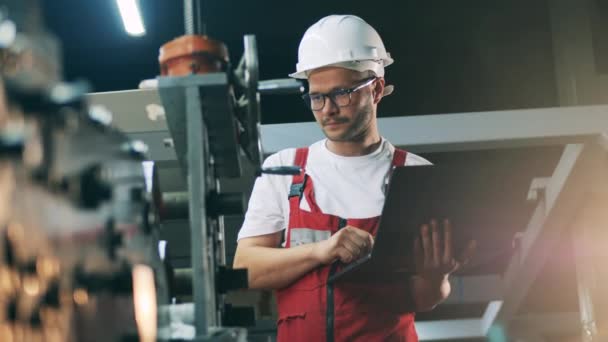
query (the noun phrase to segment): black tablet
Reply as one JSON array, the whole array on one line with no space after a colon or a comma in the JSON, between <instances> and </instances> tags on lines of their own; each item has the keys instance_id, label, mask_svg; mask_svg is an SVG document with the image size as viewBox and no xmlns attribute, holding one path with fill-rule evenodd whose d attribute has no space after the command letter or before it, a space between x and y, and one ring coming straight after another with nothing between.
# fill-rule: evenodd
<instances>
[{"instance_id":1,"label":"black tablet","mask_svg":"<svg viewBox=\"0 0 608 342\"><path fill-rule=\"evenodd\" d=\"M466 246L472 237L469 231L463 228L461 224L469 224L467 221L479 214L483 207L474 201L480 196L470 196L475 192L480 190L473 176L467 172L430 165L399 167L395 169L390 180L373 249L370 254L349 264L341 265L328 281L331 282L341 278L360 281L382 281L410 277L414 272L413 245L422 225L429 222L433 218L437 220L441 228L443 219L447 218L451 221L453 250L457 256Z\"/></svg>"}]
</instances>

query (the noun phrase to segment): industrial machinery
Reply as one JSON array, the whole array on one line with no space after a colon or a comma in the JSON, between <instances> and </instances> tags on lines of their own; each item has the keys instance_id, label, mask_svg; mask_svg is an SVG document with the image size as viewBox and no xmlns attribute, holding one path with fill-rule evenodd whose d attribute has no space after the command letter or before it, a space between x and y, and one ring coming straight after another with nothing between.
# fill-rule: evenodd
<instances>
[{"instance_id":1,"label":"industrial machinery","mask_svg":"<svg viewBox=\"0 0 608 342\"><path fill-rule=\"evenodd\" d=\"M256 38L252 35L244 36L244 53L236 68L232 68L225 45L204 35L199 1L184 0L185 35L163 45L159 57L161 75L155 81L171 136L171 145L175 150L183 176L187 179L188 193L162 193L162 181L156 195L155 209L161 220L167 218L188 218L190 230L191 270L185 273L191 281L193 304L193 319L197 339L222 339L237 340L244 338L245 330L220 327L253 325L254 315L252 308L237 308L224 304L224 294L231 290L247 288L247 270L233 270L225 265L225 240L222 217L226 215L243 215L245 208L245 198L242 190L234 193L222 191L220 179L247 177L242 171L242 163L253 165L257 175L264 173L291 175L301 172L298 167L262 168L263 155L260 137L260 94L301 93L304 86L298 81L289 79L259 81Z\"/></svg>"},{"instance_id":2,"label":"industrial machinery","mask_svg":"<svg viewBox=\"0 0 608 342\"><path fill-rule=\"evenodd\" d=\"M201 15L196 2L185 1L186 35L165 45L161 51L161 74L156 81L172 136L168 142L175 148L183 175L188 181L188 191L180 193L163 192L155 163L146 161L146 144L131 139L112 127L112 114L102 107L89 106L84 96L89 90L86 83L62 83L58 43L44 30L37 0L7 2L0 13L1 78L0 83L0 291L0 340L5 341L59 341L170 340L175 337L170 323L172 310L168 299L181 289L168 273L162 257L165 244L159 243L159 229L163 220L174 217L188 218L190 225L192 268L186 275L193 304L185 312L197 330L188 339L242 341L246 335L245 329L223 327L251 323L253 310L223 305L223 295L229 290L248 287L246 270L232 270L226 267L221 216L245 211L242 193L229 193L220 189L220 179L242 177L241 162L254 164L257 173L294 174L301 170L293 167L263 169L259 130L260 93L302 92L302 84L293 80L259 81L256 41L254 36L245 36L245 54L236 68L229 63L226 46L203 35L193 25L193 19Z\"/></svg>"}]
</instances>

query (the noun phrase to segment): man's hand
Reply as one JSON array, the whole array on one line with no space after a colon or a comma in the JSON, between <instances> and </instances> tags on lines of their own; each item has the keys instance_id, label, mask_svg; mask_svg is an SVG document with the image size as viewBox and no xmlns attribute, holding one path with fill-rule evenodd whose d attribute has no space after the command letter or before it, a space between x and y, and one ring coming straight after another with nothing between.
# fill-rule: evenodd
<instances>
[{"instance_id":1,"label":"man's hand","mask_svg":"<svg viewBox=\"0 0 608 342\"><path fill-rule=\"evenodd\" d=\"M349 263L358 259L366 255L371 251L374 241L372 235L361 229L351 226L346 226L328 239L317 243L314 252L317 259L323 264L330 264L335 261L339 260L344 263Z\"/></svg>"},{"instance_id":2,"label":"man's hand","mask_svg":"<svg viewBox=\"0 0 608 342\"><path fill-rule=\"evenodd\" d=\"M444 220L442 232L439 227L436 220L431 220L430 226L426 224L421 226L421 235L415 240L414 252L416 267L416 274L421 277L429 281L436 281L440 283L446 277L460 268L468 262L473 254L476 247L476 241L472 240L458 258L454 257L452 242L452 230L449 220Z\"/></svg>"},{"instance_id":3,"label":"man's hand","mask_svg":"<svg viewBox=\"0 0 608 342\"><path fill-rule=\"evenodd\" d=\"M459 258L454 257L453 253L452 238L452 232L450 224L448 220L443 221L443 229L440 230L436 221L432 220L430 225L425 224L421 226L421 235L416 239L414 247L414 253L416 268L416 274L412 279L412 293L417 311L426 311L431 310L437 305L448 297L451 291L451 287L448 278L449 274L457 270L469 261L475 249L476 241L470 241L467 247L462 253Z\"/></svg>"}]
</instances>

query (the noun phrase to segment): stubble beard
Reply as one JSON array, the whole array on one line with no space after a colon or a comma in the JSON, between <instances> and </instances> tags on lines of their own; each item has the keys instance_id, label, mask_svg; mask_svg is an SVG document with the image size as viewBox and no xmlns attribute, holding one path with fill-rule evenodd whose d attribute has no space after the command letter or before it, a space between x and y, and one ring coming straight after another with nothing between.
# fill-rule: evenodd
<instances>
[{"instance_id":1,"label":"stubble beard","mask_svg":"<svg viewBox=\"0 0 608 342\"><path fill-rule=\"evenodd\" d=\"M323 131L328 140L335 142L356 142L364 140L367 135L370 128L373 114L373 107L371 103L368 103L359 109L354 118L343 133L335 135L328 133L324 128Z\"/></svg>"}]
</instances>

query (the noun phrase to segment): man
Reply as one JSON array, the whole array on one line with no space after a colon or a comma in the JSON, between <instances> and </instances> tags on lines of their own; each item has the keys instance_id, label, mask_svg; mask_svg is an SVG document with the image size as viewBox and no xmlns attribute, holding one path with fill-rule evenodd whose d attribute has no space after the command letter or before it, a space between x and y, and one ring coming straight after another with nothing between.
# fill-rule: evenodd
<instances>
[{"instance_id":1,"label":"man","mask_svg":"<svg viewBox=\"0 0 608 342\"><path fill-rule=\"evenodd\" d=\"M278 315L278 341L418 341L414 326L414 312L432 309L450 294L449 274L459 268L460 264L451 254L451 230L447 221L441 224L433 221L423 226L415 248L417 274L409 282L377 285L344 282L328 283L327 278L342 264L350 263L369 253L372 247L385 197L385 184L394 166L429 164L424 158L395 148L379 134L377 126L377 105L394 87L385 85L384 68L393 62L376 31L362 19L351 15L332 15L322 19L310 27L303 36L299 49L297 71L289 76L309 80L309 92L303 97L327 138L303 149L287 149L270 156L265 162L265 166L299 165L306 171L296 177L264 176L256 181L244 223L241 229L234 264L234 268L248 268L250 288L277 289Z\"/></svg>"}]
</instances>

